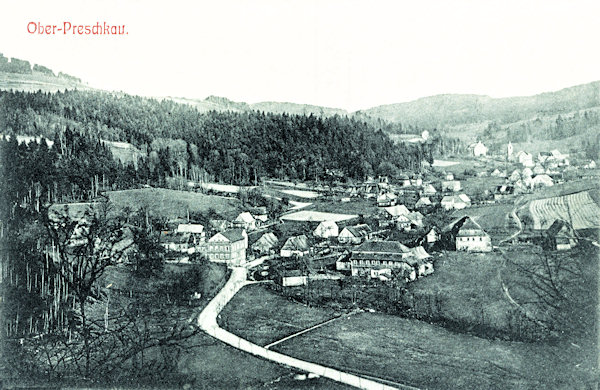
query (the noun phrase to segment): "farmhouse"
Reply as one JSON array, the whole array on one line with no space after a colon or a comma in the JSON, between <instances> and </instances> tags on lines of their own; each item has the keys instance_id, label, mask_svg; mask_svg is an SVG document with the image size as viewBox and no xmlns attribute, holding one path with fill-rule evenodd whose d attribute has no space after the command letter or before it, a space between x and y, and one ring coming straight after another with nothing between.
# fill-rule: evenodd
<instances>
[{"instance_id":1,"label":"farmhouse","mask_svg":"<svg viewBox=\"0 0 600 390\"><path fill-rule=\"evenodd\" d=\"M304 235L300 235L298 236L293 236L287 239L280 251L280 256L282 257L303 256L309 254L309 249L308 238Z\"/></svg>"},{"instance_id":2,"label":"farmhouse","mask_svg":"<svg viewBox=\"0 0 600 390\"><path fill-rule=\"evenodd\" d=\"M232 229L217 233L208 240L204 247L205 252L209 260L215 262L219 262L234 266L239 265L244 263L246 259L246 250L248 246L248 237L245 230L239 229Z\"/></svg>"},{"instance_id":3,"label":"farmhouse","mask_svg":"<svg viewBox=\"0 0 600 390\"><path fill-rule=\"evenodd\" d=\"M515 190L515 187L510 185L499 185L501 186L496 186L494 190L494 200L499 200L504 199L510 197L514 194Z\"/></svg>"},{"instance_id":4,"label":"farmhouse","mask_svg":"<svg viewBox=\"0 0 600 390\"><path fill-rule=\"evenodd\" d=\"M420 208L424 208L432 205L432 203L429 197L423 197L419 199L415 205L415 208L419 209Z\"/></svg>"},{"instance_id":5,"label":"farmhouse","mask_svg":"<svg viewBox=\"0 0 600 390\"><path fill-rule=\"evenodd\" d=\"M346 244L359 244L368 238L371 232L370 226L366 224L360 224L360 225L345 227L340 233L338 237L339 243Z\"/></svg>"},{"instance_id":6,"label":"farmhouse","mask_svg":"<svg viewBox=\"0 0 600 390\"><path fill-rule=\"evenodd\" d=\"M410 212L406 206L402 205L397 205L395 206L387 207L384 209L386 213L387 216L390 217L394 218L403 215L408 215Z\"/></svg>"},{"instance_id":7,"label":"farmhouse","mask_svg":"<svg viewBox=\"0 0 600 390\"><path fill-rule=\"evenodd\" d=\"M233 225L237 228L243 229L249 231L255 230L256 228L256 221L255 219L250 212L241 212L233 222Z\"/></svg>"},{"instance_id":8,"label":"farmhouse","mask_svg":"<svg viewBox=\"0 0 600 390\"><path fill-rule=\"evenodd\" d=\"M382 194L377 197L377 205L380 207L387 207L396 205L397 197L394 193L391 193L387 192Z\"/></svg>"},{"instance_id":9,"label":"farmhouse","mask_svg":"<svg viewBox=\"0 0 600 390\"><path fill-rule=\"evenodd\" d=\"M432 184L428 184L427 187L426 185L423 191L423 194L428 196L435 195L437 192L435 188L434 188Z\"/></svg>"},{"instance_id":10,"label":"farmhouse","mask_svg":"<svg viewBox=\"0 0 600 390\"><path fill-rule=\"evenodd\" d=\"M475 157L483 156L487 156L488 149L481 141L477 141L479 142L472 144L468 147L472 152Z\"/></svg>"},{"instance_id":11,"label":"farmhouse","mask_svg":"<svg viewBox=\"0 0 600 390\"><path fill-rule=\"evenodd\" d=\"M465 251L488 252L492 251L491 239L487 233L483 230L479 224L469 217L461 218L462 224L458 229L456 236L456 251Z\"/></svg>"},{"instance_id":12,"label":"farmhouse","mask_svg":"<svg viewBox=\"0 0 600 390\"><path fill-rule=\"evenodd\" d=\"M532 188L541 187L551 186L554 184L553 179L549 176L545 174L540 174L542 175L537 175L532 179L531 184Z\"/></svg>"},{"instance_id":13,"label":"farmhouse","mask_svg":"<svg viewBox=\"0 0 600 390\"><path fill-rule=\"evenodd\" d=\"M308 279L307 275L303 274L301 270L284 270L280 276L277 281L281 286L285 287L302 286L307 284Z\"/></svg>"},{"instance_id":14,"label":"farmhouse","mask_svg":"<svg viewBox=\"0 0 600 390\"><path fill-rule=\"evenodd\" d=\"M490 176L497 177L506 177L506 172L503 172L496 168L495 170L490 173Z\"/></svg>"},{"instance_id":15,"label":"farmhouse","mask_svg":"<svg viewBox=\"0 0 600 390\"><path fill-rule=\"evenodd\" d=\"M197 245L205 241L205 233L204 226L200 224L179 224L176 231L178 233L189 233L192 240L192 244Z\"/></svg>"},{"instance_id":16,"label":"farmhouse","mask_svg":"<svg viewBox=\"0 0 600 390\"><path fill-rule=\"evenodd\" d=\"M279 241L275 234L271 232L262 235L257 241L252 244L251 249L256 253L260 255L266 255L272 253L274 249L277 245Z\"/></svg>"},{"instance_id":17,"label":"farmhouse","mask_svg":"<svg viewBox=\"0 0 600 390\"><path fill-rule=\"evenodd\" d=\"M173 233L164 231L166 232L162 232L160 240L160 245L168 252L173 252L188 253L190 246L191 237L190 233Z\"/></svg>"},{"instance_id":18,"label":"farmhouse","mask_svg":"<svg viewBox=\"0 0 600 390\"><path fill-rule=\"evenodd\" d=\"M416 271L414 267L418 264L409 248L397 241L366 241L352 251L351 258L351 270L353 276L360 275L370 275L371 269L401 269L414 272L415 274L411 279L416 278Z\"/></svg>"},{"instance_id":19,"label":"farmhouse","mask_svg":"<svg viewBox=\"0 0 600 390\"><path fill-rule=\"evenodd\" d=\"M424 237L425 238L421 241L423 242L429 247L433 246L438 240L439 238L439 234L436 227L432 227L429 231Z\"/></svg>"},{"instance_id":20,"label":"farmhouse","mask_svg":"<svg viewBox=\"0 0 600 390\"><path fill-rule=\"evenodd\" d=\"M524 151L519 151L516 155L516 157L519 163L524 167L532 168L535 164L533 159L533 155Z\"/></svg>"},{"instance_id":21,"label":"farmhouse","mask_svg":"<svg viewBox=\"0 0 600 390\"><path fill-rule=\"evenodd\" d=\"M455 209L463 209L470 206L471 202L470 198L465 194L461 194L459 195L452 195L444 196L441 201L441 205L444 209L448 210Z\"/></svg>"},{"instance_id":22,"label":"farmhouse","mask_svg":"<svg viewBox=\"0 0 600 390\"><path fill-rule=\"evenodd\" d=\"M214 231L221 232L231 228L232 226L231 222L227 220L221 219L212 219L209 224L210 226Z\"/></svg>"},{"instance_id":23,"label":"farmhouse","mask_svg":"<svg viewBox=\"0 0 600 390\"><path fill-rule=\"evenodd\" d=\"M545 232L544 248L550 250L568 250L576 246L577 242L574 231L571 225L567 221L557 219Z\"/></svg>"},{"instance_id":24,"label":"farmhouse","mask_svg":"<svg viewBox=\"0 0 600 390\"><path fill-rule=\"evenodd\" d=\"M336 237L339 235L339 229L337 224L333 221L322 221L313 232L313 235L317 237L327 239L325 238Z\"/></svg>"},{"instance_id":25,"label":"farmhouse","mask_svg":"<svg viewBox=\"0 0 600 390\"><path fill-rule=\"evenodd\" d=\"M446 181L442 181L442 191L445 192L447 191L456 192L461 190L461 182L457 180L448 180Z\"/></svg>"}]
</instances>

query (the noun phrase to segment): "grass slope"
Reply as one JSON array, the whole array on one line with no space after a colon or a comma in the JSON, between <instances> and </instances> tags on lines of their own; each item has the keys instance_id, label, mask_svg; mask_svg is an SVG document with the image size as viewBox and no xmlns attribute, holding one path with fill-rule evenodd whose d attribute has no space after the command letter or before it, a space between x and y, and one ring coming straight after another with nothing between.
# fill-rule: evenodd
<instances>
[{"instance_id":1,"label":"grass slope","mask_svg":"<svg viewBox=\"0 0 600 390\"><path fill-rule=\"evenodd\" d=\"M171 218L185 218L189 212L205 212L212 208L221 215L227 218L233 218L238 215L241 210L239 200L211 195L206 195L198 193L158 188L144 188L138 189L106 192L106 194L109 198L118 208L122 209L128 207L132 210L136 210L141 207L145 207L156 216Z\"/></svg>"}]
</instances>

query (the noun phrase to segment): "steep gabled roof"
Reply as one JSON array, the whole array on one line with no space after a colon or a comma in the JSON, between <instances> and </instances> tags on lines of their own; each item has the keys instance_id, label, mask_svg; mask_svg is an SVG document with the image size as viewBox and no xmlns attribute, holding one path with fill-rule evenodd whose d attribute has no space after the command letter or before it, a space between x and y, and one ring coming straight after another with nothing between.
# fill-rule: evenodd
<instances>
[{"instance_id":1,"label":"steep gabled roof","mask_svg":"<svg viewBox=\"0 0 600 390\"><path fill-rule=\"evenodd\" d=\"M392 216L408 215L410 212L405 205L397 205L396 206L386 207L384 208L386 212Z\"/></svg>"},{"instance_id":2,"label":"steep gabled roof","mask_svg":"<svg viewBox=\"0 0 600 390\"><path fill-rule=\"evenodd\" d=\"M385 253L391 254L396 253L409 253L410 249L401 243L397 241L367 241L357 247L353 252L362 252Z\"/></svg>"},{"instance_id":3,"label":"steep gabled roof","mask_svg":"<svg viewBox=\"0 0 600 390\"><path fill-rule=\"evenodd\" d=\"M466 217L463 224L460 227L458 231L457 236L462 236L483 235L487 235L487 234L480 225L476 222L470 217Z\"/></svg>"},{"instance_id":4,"label":"steep gabled roof","mask_svg":"<svg viewBox=\"0 0 600 390\"><path fill-rule=\"evenodd\" d=\"M565 234L561 235L574 236L572 227L571 226L568 222L563 220L558 219L553 222L553 223L546 231L547 236L555 237L559 235L566 230L568 232Z\"/></svg>"},{"instance_id":5,"label":"steep gabled roof","mask_svg":"<svg viewBox=\"0 0 600 390\"><path fill-rule=\"evenodd\" d=\"M251 223L255 221L254 217L248 212L241 212L235 220L236 222Z\"/></svg>"},{"instance_id":6,"label":"steep gabled roof","mask_svg":"<svg viewBox=\"0 0 600 390\"><path fill-rule=\"evenodd\" d=\"M282 248L282 250L300 250L304 251L309 249L308 240L306 236L307 235L302 235L298 236L293 236L288 238L284 244Z\"/></svg>"},{"instance_id":7,"label":"steep gabled roof","mask_svg":"<svg viewBox=\"0 0 600 390\"><path fill-rule=\"evenodd\" d=\"M252 248L273 248L278 242L279 241L275 234L271 232L262 235L252 246Z\"/></svg>"},{"instance_id":8,"label":"steep gabled roof","mask_svg":"<svg viewBox=\"0 0 600 390\"><path fill-rule=\"evenodd\" d=\"M355 237L364 237L368 236L371 231L372 231L369 225L365 224L358 224L360 225L351 226L344 228L348 231Z\"/></svg>"},{"instance_id":9,"label":"steep gabled roof","mask_svg":"<svg viewBox=\"0 0 600 390\"><path fill-rule=\"evenodd\" d=\"M215 234L211 239L218 235L225 237L228 241L233 242L235 242L246 239L245 232L243 229L231 229Z\"/></svg>"}]
</instances>

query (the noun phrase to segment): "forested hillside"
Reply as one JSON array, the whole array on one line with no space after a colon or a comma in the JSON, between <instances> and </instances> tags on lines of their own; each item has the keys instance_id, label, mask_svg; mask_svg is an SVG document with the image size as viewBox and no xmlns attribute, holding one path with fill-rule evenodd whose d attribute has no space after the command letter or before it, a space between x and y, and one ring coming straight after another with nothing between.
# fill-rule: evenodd
<instances>
[{"instance_id":1,"label":"forested hillside","mask_svg":"<svg viewBox=\"0 0 600 390\"><path fill-rule=\"evenodd\" d=\"M195 180L203 179L239 184L255 182L262 176L295 179L326 179L328 171L339 171L346 177L359 179L372 174L393 174L399 169L418 169L424 159L432 160L432 144L396 146L382 130L374 125L350 118L337 116L327 117L265 113L256 111L242 112L200 112L192 107L165 100L161 101L126 95L117 96L110 93L70 91L53 94L40 92L34 93L3 91L0 95L0 132L7 135L15 134L41 135L59 142L65 138L65 129L93 140L124 141L132 144L148 155L139 168L151 173L159 186L164 183L164 177L180 175Z\"/></svg>"}]
</instances>

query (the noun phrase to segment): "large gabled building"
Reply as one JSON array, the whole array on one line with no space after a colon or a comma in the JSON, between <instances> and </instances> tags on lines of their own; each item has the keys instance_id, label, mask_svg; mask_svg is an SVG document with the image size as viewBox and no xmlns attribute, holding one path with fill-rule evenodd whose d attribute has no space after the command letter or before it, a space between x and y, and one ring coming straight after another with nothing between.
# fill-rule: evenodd
<instances>
[{"instance_id":1,"label":"large gabled building","mask_svg":"<svg viewBox=\"0 0 600 390\"><path fill-rule=\"evenodd\" d=\"M210 261L225 263L232 266L240 265L246 262L246 250L248 246L248 237L245 230L241 229L232 229L217 233L208 240L204 247L205 253Z\"/></svg>"},{"instance_id":2,"label":"large gabled building","mask_svg":"<svg viewBox=\"0 0 600 390\"><path fill-rule=\"evenodd\" d=\"M418 263L413 253L409 248L397 241L367 241L352 250L350 260L352 276L361 275L370 275L372 270L391 269L389 270L400 269L413 269Z\"/></svg>"},{"instance_id":3,"label":"large gabled building","mask_svg":"<svg viewBox=\"0 0 600 390\"><path fill-rule=\"evenodd\" d=\"M483 229L479 224L469 217L463 217L458 223L462 223L458 228L456 235L456 251L462 251L487 252L493 251L492 250L491 238Z\"/></svg>"}]
</instances>

